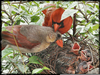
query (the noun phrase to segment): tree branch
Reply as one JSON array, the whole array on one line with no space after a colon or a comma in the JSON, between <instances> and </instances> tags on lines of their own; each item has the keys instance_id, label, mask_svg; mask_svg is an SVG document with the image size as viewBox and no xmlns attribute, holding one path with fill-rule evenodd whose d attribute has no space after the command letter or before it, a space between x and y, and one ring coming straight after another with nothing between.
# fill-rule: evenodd
<instances>
[{"instance_id":1,"label":"tree branch","mask_svg":"<svg viewBox=\"0 0 100 75\"><path fill-rule=\"evenodd\" d=\"M76 12L74 15L73 27L73 36L75 36L76 30L76 25L77 27L76 22ZM76 6L73 8L76 9Z\"/></svg>"},{"instance_id":2,"label":"tree branch","mask_svg":"<svg viewBox=\"0 0 100 75\"><path fill-rule=\"evenodd\" d=\"M12 26L10 24L2 20L2 22L10 26Z\"/></svg>"},{"instance_id":3,"label":"tree branch","mask_svg":"<svg viewBox=\"0 0 100 75\"><path fill-rule=\"evenodd\" d=\"M6 13L11 21L12 25L14 22L12 18L6 11L7 10L0 10Z\"/></svg>"},{"instance_id":4,"label":"tree branch","mask_svg":"<svg viewBox=\"0 0 100 75\"><path fill-rule=\"evenodd\" d=\"M78 10L82 15L83 13L83 15L87 22L88 24L89 21L87 17L80 9L75 9Z\"/></svg>"}]
</instances>

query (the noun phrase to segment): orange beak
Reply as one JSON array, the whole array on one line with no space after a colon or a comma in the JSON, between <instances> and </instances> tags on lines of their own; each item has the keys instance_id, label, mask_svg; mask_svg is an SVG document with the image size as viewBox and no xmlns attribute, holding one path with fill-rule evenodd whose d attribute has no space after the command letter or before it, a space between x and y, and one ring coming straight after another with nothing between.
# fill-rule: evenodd
<instances>
[{"instance_id":1,"label":"orange beak","mask_svg":"<svg viewBox=\"0 0 100 75\"><path fill-rule=\"evenodd\" d=\"M63 42L60 38L60 40L57 40L56 42L58 46L63 47Z\"/></svg>"},{"instance_id":2,"label":"orange beak","mask_svg":"<svg viewBox=\"0 0 100 75\"><path fill-rule=\"evenodd\" d=\"M82 49L81 54L81 60L86 60L87 59L86 54Z\"/></svg>"},{"instance_id":3,"label":"orange beak","mask_svg":"<svg viewBox=\"0 0 100 75\"><path fill-rule=\"evenodd\" d=\"M60 26L58 24L54 24L54 31L56 32L58 30Z\"/></svg>"},{"instance_id":4,"label":"orange beak","mask_svg":"<svg viewBox=\"0 0 100 75\"><path fill-rule=\"evenodd\" d=\"M87 65L89 65L89 70L92 70L90 69L95 68L90 64L93 62L89 61L91 62L87 62Z\"/></svg>"},{"instance_id":5,"label":"orange beak","mask_svg":"<svg viewBox=\"0 0 100 75\"><path fill-rule=\"evenodd\" d=\"M78 43L76 42L75 42L72 48L71 52L72 52L77 55L79 54L80 47Z\"/></svg>"}]
</instances>

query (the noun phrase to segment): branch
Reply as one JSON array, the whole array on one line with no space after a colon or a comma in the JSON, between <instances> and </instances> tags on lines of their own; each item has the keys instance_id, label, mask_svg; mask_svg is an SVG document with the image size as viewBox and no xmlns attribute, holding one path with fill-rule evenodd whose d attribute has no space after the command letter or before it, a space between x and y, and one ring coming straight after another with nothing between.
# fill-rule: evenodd
<instances>
[{"instance_id":1,"label":"branch","mask_svg":"<svg viewBox=\"0 0 100 75\"><path fill-rule=\"evenodd\" d=\"M0 10L4 12L8 15L8 16L12 23L13 25L14 22L12 18L5 10Z\"/></svg>"},{"instance_id":2,"label":"branch","mask_svg":"<svg viewBox=\"0 0 100 75\"><path fill-rule=\"evenodd\" d=\"M73 37L75 35L76 31L76 25L77 27L76 22L76 12L74 15L73 27ZM73 8L76 9L76 6Z\"/></svg>"},{"instance_id":3,"label":"branch","mask_svg":"<svg viewBox=\"0 0 100 75\"><path fill-rule=\"evenodd\" d=\"M10 26L12 26L10 24L2 20L2 22Z\"/></svg>"},{"instance_id":4,"label":"branch","mask_svg":"<svg viewBox=\"0 0 100 75\"><path fill-rule=\"evenodd\" d=\"M82 15L83 13L83 15L87 22L88 24L89 21L87 17L80 9L75 9L78 10Z\"/></svg>"}]
</instances>

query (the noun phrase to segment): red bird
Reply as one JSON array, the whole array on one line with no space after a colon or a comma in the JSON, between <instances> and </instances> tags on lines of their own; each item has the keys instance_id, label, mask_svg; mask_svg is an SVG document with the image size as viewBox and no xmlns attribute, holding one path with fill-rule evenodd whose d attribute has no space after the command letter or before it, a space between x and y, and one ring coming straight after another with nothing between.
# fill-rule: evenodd
<instances>
[{"instance_id":1,"label":"red bird","mask_svg":"<svg viewBox=\"0 0 100 75\"><path fill-rule=\"evenodd\" d=\"M34 25L16 25L13 27L13 33L9 32L7 32L10 31L12 31L12 26L7 26L6 29L9 30L7 31L3 31L2 34L2 43L1 41L2 45L2 49L3 49L7 46L5 45L11 45L9 46L16 50L18 50L18 49L15 42L14 38L14 36L21 52L24 53L30 53L39 52L47 48L50 44L51 43L56 41L57 44L61 47L63 47L63 42L61 37L61 33L57 31L58 32L54 32L53 29L54 28L49 27Z\"/></svg>"},{"instance_id":2,"label":"red bird","mask_svg":"<svg viewBox=\"0 0 100 75\"><path fill-rule=\"evenodd\" d=\"M55 4L48 4L43 7L51 6L55 6L50 8L49 8L42 11L45 15L44 22L41 24L44 26L48 26L48 21L49 23L51 13L57 9Z\"/></svg>"},{"instance_id":3,"label":"red bird","mask_svg":"<svg viewBox=\"0 0 100 75\"><path fill-rule=\"evenodd\" d=\"M46 10L46 12L45 12L45 19L44 20L43 26L49 26L54 28L54 31L57 31L58 30L62 34L66 33L71 28L72 22L73 20L72 20L72 17L70 16L66 18L64 20L61 20L61 17L63 13L65 11L63 8L56 8L54 7L54 8L51 8L51 9L50 8L48 10ZM49 10L50 9L50 10Z\"/></svg>"}]
</instances>

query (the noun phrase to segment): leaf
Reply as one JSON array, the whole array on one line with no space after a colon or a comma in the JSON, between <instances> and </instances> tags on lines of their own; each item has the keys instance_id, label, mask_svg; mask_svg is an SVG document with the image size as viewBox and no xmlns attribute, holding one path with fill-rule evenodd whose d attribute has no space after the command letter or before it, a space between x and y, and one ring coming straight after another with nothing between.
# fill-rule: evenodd
<instances>
[{"instance_id":1,"label":"leaf","mask_svg":"<svg viewBox=\"0 0 100 75\"><path fill-rule=\"evenodd\" d=\"M20 22L25 23L25 21L24 20L20 20Z\"/></svg>"},{"instance_id":2,"label":"leaf","mask_svg":"<svg viewBox=\"0 0 100 75\"><path fill-rule=\"evenodd\" d=\"M93 32L92 28L91 27L87 30L90 32Z\"/></svg>"},{"instance_id":3,"label":"leaf","mask_svg":"<svg viewBox=\"0 0 100 75\"><path fill-rule=\"evenodd\" d=\"M74 2L66 9L70 9L78 5L78 2Z\"/></svg>"},{"instance_id":4,"label":"leaf","mask_svg":"<svg viewBox=\"0 0 100 75\"><path fill-rule=\"evenodd\" d=\"M29 63L34 63L34 64L38 64L43 66L41 63L43 63L42 60L38 57L37 56L33 56L29 58ZM41 61L39 62L39 61ZM41 63L40 62L41 62Z\"/></svg>"},{"instance_id":5,"label":"leaf","mask_svg":"<svg viewBox=\"0 0 100 75\"><path fill-rule=\"evenodd\" d=\"M16 14L16 12L14 11L12 11L12 14Z\"/></svg>"},{"instance_id":6,"label":"leaf","mask_svg":"<svg viewBox=\"0 0 100 75\"><path fill-rule=\"evenodd\" d=\"M79 10L70 9L66 9L63 14L62 13L61 20L62 20L70 16L71 16L77 12Z\"/></svg>"},{"instance_id":7,"label":"leaf","mask_svg":"<svg viewBox=\"0 0 100 75\"><path fill-rule=\"evenodd\" d=\"M40 73L44 70L50 70L50 69L44 66L43 68L37 68L32 71L32 74L35 74Z\"/></svg>"},{"instance_id":8,"label":"leaf","mask_svg":"<svg viewBox=\"0 0 100 75\"><path fill-rule=\"evenodd\" d=\"M99 5L96 5L96 8L99 9Z\"/></svg>"},{"instance_id":9,"label":"leaf","mask_svg":"<svg viewBox=\"0 0 100 75\"><path fill-rule=\"evenodd\" d=\"M12 5L13 7L18 8L16 5Z\"/></svg>"},{"instance_id":10,"label":"leaf","mask_svg":"<svg viewBox=\"0 0 100 75\"><path fill-rule=\"evenodd\" d=\"M35 15L31 17L31 22L37 22L40 18L41 17Z\"/></svg>"},{"instance_id":11,"label":"leaf","mask_svg":"<svg viewBox=\"0 0 100 75\"><path fill-rule=\"evenodd\" d=\"M51 70L47 67L43 67L43 70Z\"/></svg>"},{"instance_id":12,"label":"leaf","mask_svg":"<svg viewBox=\"0 0 100 75\"><path fill-rule=\"evenodd\" d=\"M13 49L11 48L7 48L3 50L2 53L2 58L3 58L12 53L13 53Z\"/></svg>"},{"instance_id":13,"label":"leaf","mask_svg":"<svg viewBox=\"0 0 100 75\"><path fill-rule=\"evenodd\" d=\"M16 23L16 25L20 25L20 20L17 20Z\"/></svg>"},{"instance_id":14,"label":"leaf","mask_svg":"<svg viewBox=\"0 0 100 75\"><path fill-rule=\"evenodd\" d=\"M10 20L5 22L9 23L7 24L4 24L4 26L9 26L7 25L10 24Z\"/></svg>"},{"instance_id":15,"label":"leaf","mask_svg":"<svg viewBox=\"0 0 100 75\"><path fill-rule=\"evenodd\" d=\"M95 30L99 29L99 24L97 24L91 28L93 29L91 30Z\"/></svg>"},{"instance_id":16,"label":"leaf","mask_svg":"<svg viewBox=\"0 0 100 75\"><path fill-rule=\"evenodd\" d=\"M85 4L91 7L94 7L90 4Z\"/></svg>"},{"instance_id":17,"label":"leaf","mask_svg":"<svg viewBox=\"0 0 100 75\"><path fill-rule=\"evenodd\" d=\"M20 7L22 8L20 9L25 10L25 7L23 6Z\"/></svg>"},{"instance_id":18,"label":"leaf","mask_svg":"<svg viewBox=\"0 0 100 75\"><path fill-rule=\"evenodd\" d=\"M41 73L43 70L43 68L37 68L33 70L32 73L33 74Z\"/></svg>"},{"instance_id":19,"label":"leaf","mask_svg":"<svg viewBox=\"0 0 100 75\"><path fill-rule=\"evenodd\" d=\"M24 72L28 70L28 67L20 63L17 63L17 65L19 69L22 73L26 73Z\"/></svg>"},{"instance_id":20,"label":"leaf","mask_svg":"<svg viewBox=\"0 0 100 75\"><path fill-rule=\"evenodd\" d=\"M39 4L35 1L32 2L37 5L39 8Z\"/></svg>"},{"instance_id":21,"label":"leaf","mask_svg":"<svg viewBox=\"0 0 100 75\"><path fill-rule=\"evenodd\" d=\"M92 12L88 10L87 9L87 13L91 14L90 13Z\"/></svg>"}]
</instances>

